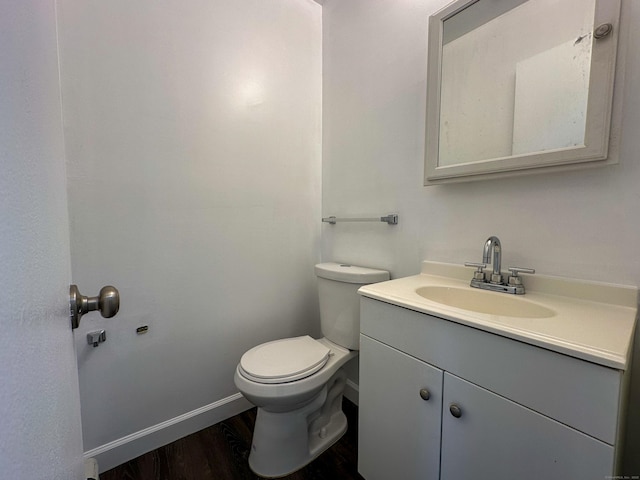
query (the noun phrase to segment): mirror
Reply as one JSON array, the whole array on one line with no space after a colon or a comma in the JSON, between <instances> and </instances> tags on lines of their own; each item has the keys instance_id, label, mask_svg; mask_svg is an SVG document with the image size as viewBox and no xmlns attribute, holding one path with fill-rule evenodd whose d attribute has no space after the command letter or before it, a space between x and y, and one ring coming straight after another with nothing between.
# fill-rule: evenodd
<instances>
[{"instance_id":1,"label":"mirror","mask_svg":"<svg viewBox=\"0 0 640 480\"><path fill-rule=\"evenodd\" d=\"M553 167L599 162L608 164L607 158L620 5L620 0L457 0L430 18L427 96L427 127L425 157L425 185L478 179L548 170Z\"/></svg>"}]
</instances>

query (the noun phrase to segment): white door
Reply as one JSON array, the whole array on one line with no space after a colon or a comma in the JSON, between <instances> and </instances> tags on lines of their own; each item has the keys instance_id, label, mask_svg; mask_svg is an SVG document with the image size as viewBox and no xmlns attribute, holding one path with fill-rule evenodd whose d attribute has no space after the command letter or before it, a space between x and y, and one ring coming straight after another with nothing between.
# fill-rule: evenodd
<instances>
[{"instance_id":1,"label":"white door","mask_svg":"<svg viewBox=\"0 0 640 480\"><path fill-rule=\"evenodd\" d=\"M68 295L70 280L70 262L64 150L59 88L55 9L55 0L0 0L0 375L0 477L10 479L73 480L83 477L78 375L72 331L70 327Z\"/></svg>"}]
</instances>

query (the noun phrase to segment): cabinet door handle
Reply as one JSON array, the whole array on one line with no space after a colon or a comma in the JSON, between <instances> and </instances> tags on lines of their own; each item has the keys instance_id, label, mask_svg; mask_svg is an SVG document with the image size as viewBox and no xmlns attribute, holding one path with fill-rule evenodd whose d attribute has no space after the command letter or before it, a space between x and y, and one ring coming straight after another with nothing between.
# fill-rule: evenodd
<instances>
[{"instance_id":1,"label":"cabinet door handle","mask_svg":"<svg viewBox=\"0 0 640 480\"><path fill-rule=\"evenodd\" d=\"M461 408L457 405L455 404L451 404L449 408L451 415L452 415L456 418L460 418L462 416L462 412Z\"/></svg>"},{"instance_id":2,"label":"cabinet door handle","mask_svg":"<svg viewBox=\"0 0 640 480\"><path fill-rule=\"evenodd\" d=\"M427 388L422 388L419 392L421 398L426 401L430 399L430 393Z\"/></svg>"}]
</instances>

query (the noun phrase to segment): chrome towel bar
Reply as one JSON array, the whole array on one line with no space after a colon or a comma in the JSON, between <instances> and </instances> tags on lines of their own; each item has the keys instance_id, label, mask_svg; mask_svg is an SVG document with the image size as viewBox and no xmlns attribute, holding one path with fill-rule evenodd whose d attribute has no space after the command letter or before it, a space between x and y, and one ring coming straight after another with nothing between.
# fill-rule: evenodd
<instances>
[{"instance_id":1,"label":"chrome towel bar","mask_svg":"<svg viewBox=\"0 0 640 480\"><path fill-rule=\"evenodd\" d=\"M385 222L390 225L398 225L398 214L389 214L385 216L380 217L366 218L338 218L334 216L326 217L322 218L322 222L329 223L333 225L339 222Z\"/></svg>"}]
</instances>

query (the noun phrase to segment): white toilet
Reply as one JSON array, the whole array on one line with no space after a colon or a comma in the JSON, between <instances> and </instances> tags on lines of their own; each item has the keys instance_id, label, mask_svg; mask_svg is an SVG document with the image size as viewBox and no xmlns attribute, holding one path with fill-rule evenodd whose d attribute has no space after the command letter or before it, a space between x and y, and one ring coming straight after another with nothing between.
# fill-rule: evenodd
<instances>
[{"instance_id":1,"label":"white toilet","mask_svg":"<svg viewBox=\"0 0 640 480\"><path fill-rule=\"evenodd\" d=\"M337 263L323 263L315 266L318 283L322 337L319 341L305 336L272 341L256 346L245 353L236 369L234 380L237 387L248 400L259 407L254 430L249 462L251 469L260 476L273 478L287 475L306 465L337 441L346 431L347 421L342 409L342 398L347 375L341 367L349 360L355 357L359 348L359 298L357 291L360 286L389 279L389 272Z\"/></svg>"}]
</instances>

